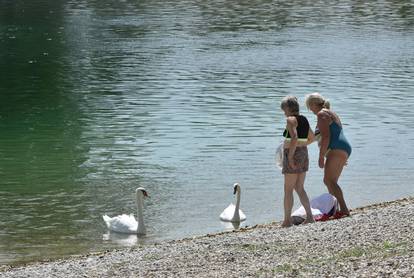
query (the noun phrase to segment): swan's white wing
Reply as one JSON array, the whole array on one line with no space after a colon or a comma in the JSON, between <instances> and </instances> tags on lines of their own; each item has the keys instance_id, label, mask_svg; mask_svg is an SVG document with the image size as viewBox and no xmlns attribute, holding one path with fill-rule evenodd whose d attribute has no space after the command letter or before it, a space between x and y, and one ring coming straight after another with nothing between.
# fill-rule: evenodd
<instances>
[{"instance_id":1,"label":"swan's white wing","mask_svg":"<svg viewBox=\"0 0 414 278\"><path fill-rule=\"evenodd\" d=\"M239 209L239 213L240 219L241 220L233 219L235 212L235 205L232 203L221 213L220 218L223 221L242 221L246 220L246 215L241 211L243 210Z\"/></svg>"},{"instance_id":2,"label":"swan's white wing","mask_svg":"<svg viewBox=\"0 0 414 278\"><path fill-rule=\"evenodd\" d=\"M112 231L122 233L137 233L138 223L133 215L131 214L129 215L123 214L118 216L111 218L105 215L104 214L103 218L108 228Z\"/></svg>"},{"instance_id":3,"label":"swan's white wing","mask_svg":"<svg viewBox=\"0 0 414 278\"><path fill-rule=\"evenodd\" d=\"M107 215L103 215L103 219L108 229L110 226L111 218Z\"/></svg>"},{"instance_id":4,"label":"swan's white wing","mask_svg":"<svg viewBox=\"0 0 414 278\"><path fill-rule=\"evenodd\" d=\"M220 215L220 219L223 221L231 221L234 215L235 210L235 206L232 202L228 207L224 209L222 213Z\"/></svg>"},{"instance_id":5,"label":"swan's white wing","mask_svg":"<svg viewBox=\"0 0 414 278\"><path fill-rule=\"evenodd\" d=\"M241 211L243 210L239 209L240 221L242 221L246 220L246 215Z\"/></svg>"}]
</instances>

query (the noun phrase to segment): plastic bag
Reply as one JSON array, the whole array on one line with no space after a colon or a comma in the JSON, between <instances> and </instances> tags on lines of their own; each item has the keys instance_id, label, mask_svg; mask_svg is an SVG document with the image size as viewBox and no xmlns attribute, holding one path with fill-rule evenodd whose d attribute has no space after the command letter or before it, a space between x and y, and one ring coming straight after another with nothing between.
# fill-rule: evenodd
<instances>
[{"instance_id":1,"label":"plastic bag","mask_svg":"<svg viewBox=\"0 0 414 278\"><path fill-rule=\"evenodd\" d=\"M279 169L282 169L283 167L283 157L284 141L280 142L276 150L275 155L276 164Z\"/></svg>"}]
</instances>

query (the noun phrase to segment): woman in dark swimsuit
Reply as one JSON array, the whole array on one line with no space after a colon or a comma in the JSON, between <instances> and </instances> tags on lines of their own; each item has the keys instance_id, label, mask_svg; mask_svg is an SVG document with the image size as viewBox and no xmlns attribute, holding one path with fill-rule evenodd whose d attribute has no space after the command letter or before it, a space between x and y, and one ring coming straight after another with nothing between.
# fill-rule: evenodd
<instances>
[{"instance_id":1,"label":"woman in dark swimsuit","mask_svg":"<svg viewBox=\"0 0 414 278\"><path fill-rule=\"evenodd\" d=\"M324 182L328 189L329 193L336 197L339 203L340 209L335 215L334 218L339 218L350 215L348 208L344 199L342 189L338 184L338 180L347 161L352 151L351 146L344 135L341 122L337 114L330 110L330 103L322 97L319 93L313 93L306 96L306 105L317 117L317 127L315 131L316 138L319 137L318 132L320 133L319 167L324 169Z\"/></svg>"}]
</instances>

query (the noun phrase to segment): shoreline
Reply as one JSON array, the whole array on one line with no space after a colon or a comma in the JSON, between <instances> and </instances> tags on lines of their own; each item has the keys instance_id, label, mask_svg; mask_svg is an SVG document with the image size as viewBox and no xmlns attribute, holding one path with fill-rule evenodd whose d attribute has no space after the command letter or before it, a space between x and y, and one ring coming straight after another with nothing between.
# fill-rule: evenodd
<instances>
[{"instance_id":1,"label":"shoreline","mask_svg":"<svg viewBox=\"0 0 414 278\"><path fill-rule=\"evenodd\" d=\"M346 274L369 277L378 276L391 276L404 277L414 275L414 210L414 196L360 207L351 211L351 217L325 222L296 226L289 228L280 228L280 222L260 224L235 230L160 242L143 246L70 256L63 258L20 264L13 266L8 265L0 266L0 277L151 277L184 276L217 277L225 276L233 277L256 276L260 277L287 276L340 276Z\"/></svg>"}]
</instances>

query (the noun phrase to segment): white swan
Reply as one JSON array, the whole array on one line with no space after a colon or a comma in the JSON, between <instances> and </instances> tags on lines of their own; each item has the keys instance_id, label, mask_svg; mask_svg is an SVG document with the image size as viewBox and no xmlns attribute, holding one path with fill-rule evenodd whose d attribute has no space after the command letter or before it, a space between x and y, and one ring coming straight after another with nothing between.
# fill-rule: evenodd
<instances>
[{"instance_id":1,"label":"white swan","mask_svg":"<svg viewBox=\"0 0 414 278\"><path fill-rule=\"evenodd\" d=\"M144 188L136 188L135 194L136 192L136 201L137 209L138 223L133 214L128 215L124 214L116 216L112 218L106 215L103 215L103 219L105 222L108 229L115 232L133 234L131 233L138 234L145 234L146 232L143 216L143 197L148 197L148 195Z\"/></svg>"},{"instance_id":2,"label":"white swan","mask_svg":"<svg viewBox=\"0 0 414 278\"><path fill-rule=\"evenodd\" d=\"M240 222L245 220L246 218L245 214L239 209L240 205L240 199L241 189L239 184L235 182L234 187L234 194L238 194L236 196L236 204L235 206L232 202L220 215L220 219L223 221L234 222Z\"/></svg>"}]
</instances>

